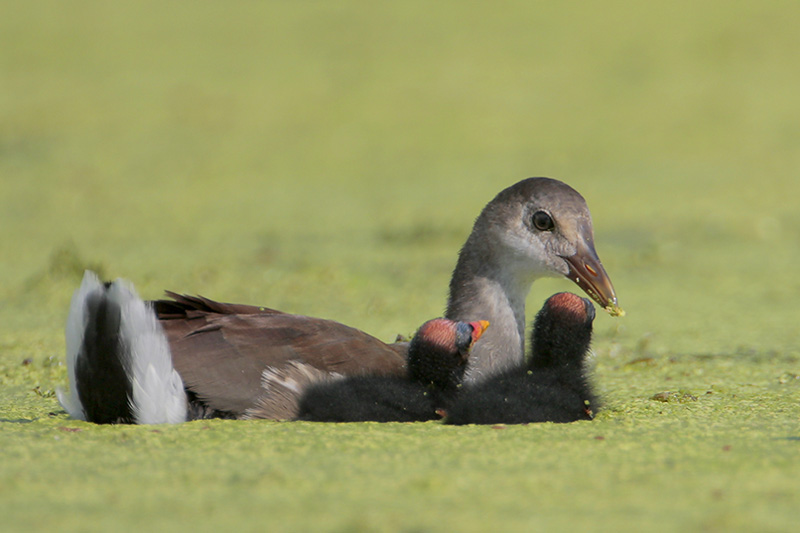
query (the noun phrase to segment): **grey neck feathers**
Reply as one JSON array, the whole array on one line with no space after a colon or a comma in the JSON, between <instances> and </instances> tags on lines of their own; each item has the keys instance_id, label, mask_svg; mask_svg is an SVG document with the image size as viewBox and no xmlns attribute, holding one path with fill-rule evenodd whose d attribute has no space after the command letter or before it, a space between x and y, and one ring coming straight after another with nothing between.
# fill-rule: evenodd
<instances>
[{"instance_id":1,"label":"grey neck feathers","mask_svg":"<svg viewBox=\"0 0 800 533\"><path fill-rule=\"evenodd\" d=\"M522 363L524 358L525 300L534 278L522 269L516 268L518 260L492 245L496 241L479 230L476 223L476 228L463 247L451 280L450 293L446 314L448 319L465 321L490 320L490 326L472 350L469 359L464 379L465 384L479 382L495 374Z\"/></svg>"}]
</instances>

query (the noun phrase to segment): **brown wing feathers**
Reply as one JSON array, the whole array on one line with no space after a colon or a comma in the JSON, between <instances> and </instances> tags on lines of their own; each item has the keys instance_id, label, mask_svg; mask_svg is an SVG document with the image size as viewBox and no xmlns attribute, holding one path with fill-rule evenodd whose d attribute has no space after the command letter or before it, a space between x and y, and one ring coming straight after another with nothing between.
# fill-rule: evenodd
<instances>
[{"instance_id":1,"label":"brown wing feathers","mask_svg":"<svg viewBox=\"0 0 800 533\"><path fill-rule=\"evenodd\" d=\"M294 360L324 372L340 374L403 374L406 344L389 345L359 330L328 320L284 313L256 306L220 303L209 299L167 293L173 300L154 301L154 308L168 338L175 368L181 376L187 389L212 408L239 416L253 406L253 400L263 394L262 378L265 370L283 367Z\"/></svg>"}]
</instances>

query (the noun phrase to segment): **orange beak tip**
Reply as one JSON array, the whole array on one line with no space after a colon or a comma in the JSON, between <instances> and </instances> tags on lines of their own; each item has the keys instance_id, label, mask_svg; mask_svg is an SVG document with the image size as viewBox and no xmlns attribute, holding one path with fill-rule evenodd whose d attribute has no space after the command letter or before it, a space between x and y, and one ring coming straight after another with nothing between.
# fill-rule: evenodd
<instances>
[{"instance_id":1,"label":"orange beak tip","mask_svg":"<svg viewBox=\"0 0 800 533\"><path fill-rule=\"evenodd\" d=\"M475 342L479 339L489 326L490 322L485 320L476 321L471 323L473 327L473 335Z\"/></svg>"}]
</instances>

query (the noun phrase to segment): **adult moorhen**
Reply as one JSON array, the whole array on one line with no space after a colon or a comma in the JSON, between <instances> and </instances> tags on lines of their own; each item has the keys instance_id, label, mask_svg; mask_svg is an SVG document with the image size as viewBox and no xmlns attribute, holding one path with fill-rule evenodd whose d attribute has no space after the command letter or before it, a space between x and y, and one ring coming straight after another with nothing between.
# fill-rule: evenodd
<instances>
[{"instance_id":1,"label":"adult moorhen","mask_svg":"<svg viewBox=\"0 0 800 533\"><path fill-rule=\"evenodd\" d=\"M117 341L128 347L128 360L172 359L167 371L154 364L152 371L175 392L173 367L182 382L189 410L185 416L294 419L304 383L319 380L330 374L405 375L407 343L387 344L365 333L333 321L284 313L263 307L220 303L208 299L167 293L172 298L151 303L161 330L139 315L136 322L121 314ZM562 182L547 178L528 178L501 191L480 213L460 254L451 280L446 319L469 322L488 320L492 325L472 352L465 371L464 383L476 383L522 363L524 352L525 300L534 280L546 276L564 276L572 280L613 316L622 314L612 284L594 249L591 215L581 194ZM129 389L113 392L102 390L121 386L121 380L97 380L114 366L119 379L121 368L133 383L131 364L111 364L108 357L97 357L104 350L91 323L104 307L97 302L98 280L86 280L73 298L67 328L67 358L71 387L70 395L59 392L60 402L73 417L95 421L127 420L128 415L123 409L95 420L83 398L96 403L107 395L121 395ZM117 281L117 292L138 300L132 289ZM135 420L174 421L171 412ZM166 352L162 357L138 351L142 346ZM147 341L135 341L141 331ZM127 298L117 304L133 305Z\"/></svg>"}]
</instances>

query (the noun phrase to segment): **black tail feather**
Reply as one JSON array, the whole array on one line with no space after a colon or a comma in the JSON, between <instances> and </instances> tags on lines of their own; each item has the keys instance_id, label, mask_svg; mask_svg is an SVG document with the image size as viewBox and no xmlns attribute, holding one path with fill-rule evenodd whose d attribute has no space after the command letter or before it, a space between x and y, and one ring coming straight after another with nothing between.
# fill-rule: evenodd
<instances>
[{"instance_id":1,"label":"black tail feather","mask_svg":"<svg viewBox=\"0 0 800 533\"><path fill-rule=\"evenodd\" d=\"M77 359L75 376L78 395L87 420L96 423L134 423L133 414L129 400L132 396L132 385L130 375L130 365L120 337L121 312L118 303L109 301L107 290L93 293L85 301L87 321L80 353Z\"/></svg>"}]
</instances>

